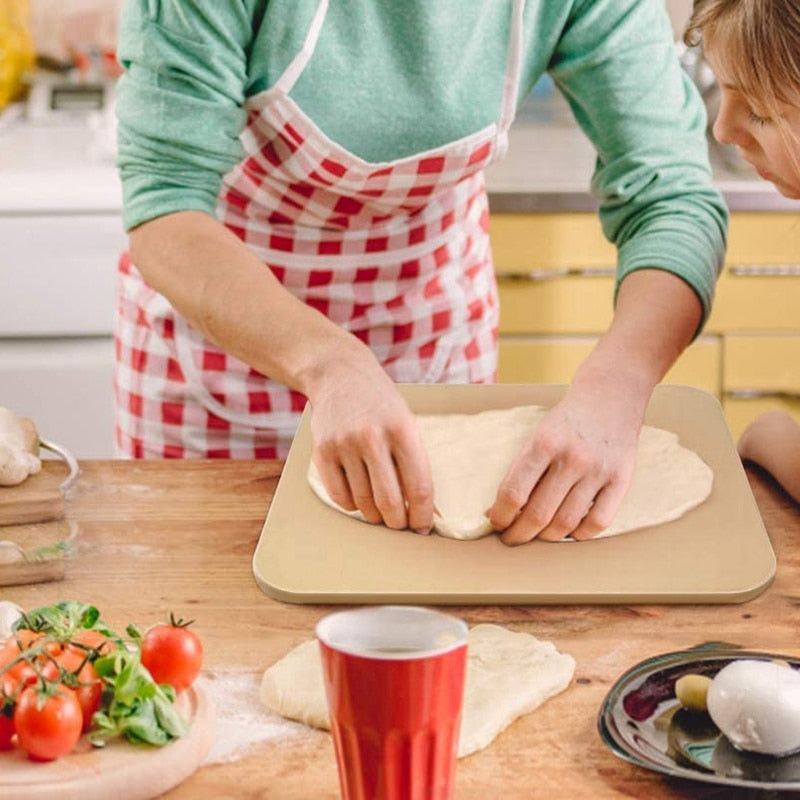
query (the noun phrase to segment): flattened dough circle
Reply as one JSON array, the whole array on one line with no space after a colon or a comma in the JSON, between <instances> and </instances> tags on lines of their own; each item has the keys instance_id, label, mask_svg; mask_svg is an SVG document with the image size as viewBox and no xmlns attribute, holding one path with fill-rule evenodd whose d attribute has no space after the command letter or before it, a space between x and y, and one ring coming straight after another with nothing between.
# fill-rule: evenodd
<instances>
[{"instance_id":1,"label":"flattened dough circle","mask_svg":"<svg viewBox=\"0 0 800 800\"><path fill-rule=\"evenodd\" d=\"M432 469L435 502L439 512L434 519L434 529L443 536L459 539L475 539L491 533L492 529L484 513L493 503L497 488L511 463L548 410L538 406L518 406L510 409L495 409L472 414L417 415L417 419ZM612 523L599 537L607 537L675 520L704 501L710 495L713 483L713 471L696 453L680 445L677 434L645 424L640 431L636 465L631 485ZM321 500L341 513L363 520L359 511L349 512L333 503L312 461L307 475L310 486Z\"/></svg>"}]
</instances>

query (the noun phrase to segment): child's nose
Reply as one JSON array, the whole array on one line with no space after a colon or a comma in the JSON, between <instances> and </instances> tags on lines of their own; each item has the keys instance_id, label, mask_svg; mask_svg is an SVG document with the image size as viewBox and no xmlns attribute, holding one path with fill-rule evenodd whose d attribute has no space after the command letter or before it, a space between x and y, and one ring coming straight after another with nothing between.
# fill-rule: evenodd
<instances>
[{"instance_id":1,"label":"child's nose","mask_svg":"<svg viewBox=\"0 0 800 800\"><path fill-rule=\"evenodd\" d=\"M731 104L723 101L713 125L712 130L715 139L721 144L745 147L751 138L745 124L746 120L741 112Z\"/></svg>"}]
</instances>

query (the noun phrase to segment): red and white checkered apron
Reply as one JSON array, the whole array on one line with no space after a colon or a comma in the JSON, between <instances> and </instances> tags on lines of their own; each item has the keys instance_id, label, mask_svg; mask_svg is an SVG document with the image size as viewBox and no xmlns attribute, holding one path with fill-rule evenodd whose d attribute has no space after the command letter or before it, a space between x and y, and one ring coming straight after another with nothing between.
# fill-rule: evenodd
<instances>
[{"instance_id":1,"label":"red and white checkered apron","mask_svg":"<svg viewBox=\"0 0 800 800\"><path fill-rule=\"evenodd\" d=\"M303 47L275 86L247 100L248 122L241 136L246 156L224 179L217 210L219 218L271 269L286 289L368 344L395 382L493 382L496 372L498 303L488 235L488 210L483 168L505 153L519 85L524 0L515 0L500 120L464 138L426 152L385 163L368 163L329 140L288 95L313 52L327 11L327 0L321 1ZM133 457L285 457L307 398L259 373L210 343L145 283L126 255L120 262L116 340L116 422L118 455Z\"/></svg>"}]
</instances>

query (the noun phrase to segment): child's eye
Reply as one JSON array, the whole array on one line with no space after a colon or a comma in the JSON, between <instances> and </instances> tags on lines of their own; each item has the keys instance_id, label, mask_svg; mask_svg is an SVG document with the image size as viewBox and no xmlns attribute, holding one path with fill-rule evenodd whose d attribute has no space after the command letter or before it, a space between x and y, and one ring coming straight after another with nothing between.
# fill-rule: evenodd
<instances>
[{"instance_id":1,"label":"child's eye","mask_svg":"<svg viewBox=\"0 0 800 800\"><path fill-rule=\"evenodd\" d=\"M760 116L755 113L751 110L749 113L749 119L751 123L755 125L762 126L769 122L769 118Z\"/></svg>"}]
</instances>

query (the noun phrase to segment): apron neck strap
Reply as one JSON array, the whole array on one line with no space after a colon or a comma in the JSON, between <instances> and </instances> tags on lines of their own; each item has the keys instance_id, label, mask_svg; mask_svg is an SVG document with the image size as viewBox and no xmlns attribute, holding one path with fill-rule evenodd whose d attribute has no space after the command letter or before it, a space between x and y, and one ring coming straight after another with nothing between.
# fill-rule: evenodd
<instances>
[{"instance_id":1,"label":"apron neck strap","mask_svg":"<svg viewBox=\"0 0 800 800\"><path fill-rule=\"evenodd\" d=\"M510 28L510 37L501 106L501 111L498 127L500 131L507 131L515 117L522 62L524 25L523 21L525 0L513 0L512 16ZM303 45L274 86L288 94L311 58L319 38L328 7L329 0L320 0Z\"/></svg>"},{"instance_id":2,"label":"apron neck strap","mask_svg":"<svg viewBox=\"0 0 800 800\"><path fill-rule=\"evenodd\" d=\"M275 85L285 93L288 94L311 58L317 43L328 8L328 0L321 0L316 11L302 47L297 53L292 61L278 80Z\"/></svg>"},{"instance_id":3,"label":"apron neck strap","mask_svg":"<svg viewBox=\"0 0 800 800\"><path fill-rule=\"evenodd\" d=\"M498 127L501 132L509 129L515 117L522 65L524 28L523 21L525 0L513 0L513 4L509 45L501 106L501 112Z\"/></svg>"}]
</instances>

